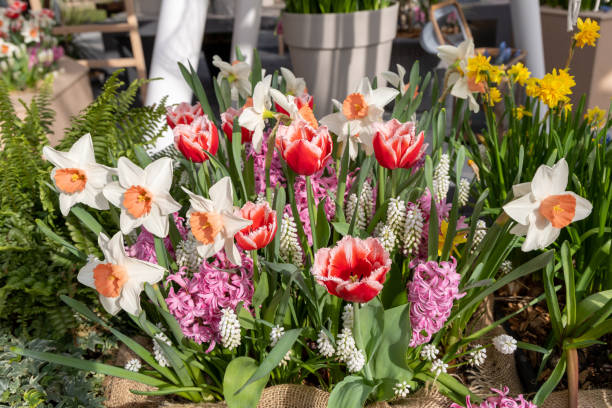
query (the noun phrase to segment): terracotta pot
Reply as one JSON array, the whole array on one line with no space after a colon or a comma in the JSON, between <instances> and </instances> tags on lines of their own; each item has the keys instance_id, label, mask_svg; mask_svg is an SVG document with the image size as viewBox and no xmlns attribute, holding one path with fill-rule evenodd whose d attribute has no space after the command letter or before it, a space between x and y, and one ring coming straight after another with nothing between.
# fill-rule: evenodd
<instances>
[{"instance_id":1,"label":"terracotta pot","mask_svg":"<svg viewBox=\"0 0 612 408\"><path fill-rule=\"evenodd\" d=\"M70 124L71 118L87 107L93 100L93 96L88 74L89 70L72 59L67 57L64 57L58 61L59 67L55 75L53 86L53 91L49 108L55 112L55 116L52 127L53 134L48 135L49 139L51 145L57 145L64 135L64 131ZM21 118L25 117L26 110L18 100L23 100L28 106L37 91L34 89L30 90L11 92L10 97L17 115Z\"/></svg>"},{"instance_id":2,"label":"terracotta pot","mask_svg":"<svg viewBox=\"0 0 612 408\"><path fill-rule=\"evenodd\" d=\"M305 78L310 93L314 95L315 111L318 117L332 112L332 98L343 100L349 92L353 90L364 76L372 78L377 74L389 69L392 45L397 29L398 3L382 9L349 13L309 14L283 13L281 17L285 42L289 48L293 70L297 76Z\"/></svg>"},{"instance_id":3,"label":"terracotta pot","mask_svg":"<svg viewBox=\"0 0 612 408\"><path fill-rule=\"evenodd\" d=\"M612 40L612 12L580 12L581 19L590 18L597 21L600 26L600 37L597 41L597 47L587 46L575 49L570 69L571 74L575 76L576 85L573 90L572 101L575 107L583 94L587 94L587 107L598 106L607 111L612 95L612 54L609 49L609 44ZM550 72L554 68L564 68L567 60L571 38L575 32L567 32L567 10L541 6L542 31L545 54L546 71Z\"/></svg>"}]
</instances>

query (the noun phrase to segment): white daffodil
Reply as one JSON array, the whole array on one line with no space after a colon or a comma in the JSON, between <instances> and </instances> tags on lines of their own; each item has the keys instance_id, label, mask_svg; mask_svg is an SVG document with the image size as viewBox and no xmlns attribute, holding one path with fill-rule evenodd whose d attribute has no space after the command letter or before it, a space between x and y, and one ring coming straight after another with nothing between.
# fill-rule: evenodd
<instances>
[{"instance_id":1,"label":"white daffodil","mask_svg":"<svg viewBox=\"0 0 612 408\"><path fill-rule=\"evenodd\" d=\"M382 78L384 79L400 91L401 95L405 94L409 87L409 84L404 83L404 78L406 74L405 68L401 64L396 64L397 69L397 73L390 71L385 71L381 73Z\"/></svg>"},{"instance_id":2,"label":"white daffodil","mask_svg":"<svg viewBox=\"0 0 612 408\"><path fill-rule=\"evenodd\" d=\"M182 206L173 199L169 193L172 182L172 158L161 158L151 163L144 170L124 157L118 159L118 182L113 182L104 187L103 194L112 204L121 209L120 220L121 232L127 235L136 228L142 225L150 232L162 239L168 235L169 223L168 215L179 210Z\"/></svg>"},{"instance_id":3,"label":"white daffodil","mask_svg":"<svg viewBox=\"0 0 612 408\"><path fill-rule=\"evenodd\" d=\"M271 76L266 76L263 80L256 84L253 94L252 105L245 107L239 118L239 125L253 132L252 145L255 151L260 152L263 140L263 131L265 127L265 120L274 116L270 110L271 106L270 93Z\"/></svg>"},{"instance_id":4,"label":"white daffodil","mask_svg":"<svg viewBox=\"0 0 612 408\"><path fill-rule=\"evenodd\" d=\"M141 311L140 302L140 294L144 288L144 283L154 284L162 280L165 270L161 266L129 257L125 254L125 248L122 234L118 232L110 240L105 234L101 233L98 238L98 243L104 256L104 261L93 258L79 271L77 278L79 282L96 290L99 294L99 299L106 311L115 316L122 309L133 315L139 315Z\"/></svg>"},{"instance_id":5,"label":"white daffodil","mask_svg":"<svg viewBox=\"0 0 612 408\"><path fill-rule=\"evenodd\" d=\"M236 60L231 64L222 60L218 55L214 55L212 64L220 70L217 80L218 84L221 85L223 79L226 78L230 86L231 94L231 98L234 102L238 100L239 95L247 99L251 94L251 83L249 79L251 68L249 64L243 61Z\"/></svg>"},{"instance_id":6,"label":"white daffodil","mask_svg":"<svg viewBox=\"0 0 612 408\"><path fill-rule=\"evenodd\" d=\"M234 242L235 234L253 222L235 215L238 210L233 204L233 195L230 177L224 177L209 189L210 199L203 198L184 188L182 189L189 195L191 207L187 213L192 234L198 242L197 251L201 257L208 258L224 248L227 258L235 265L241 266L241 256Z\"/></svg>"},{"instance_id":7,"label":"white daffodil","mask_svg":"<svg viewBox=\"0 0 612 408\"><path fill-rule=\"evenodd\" d=\"M73 144L68 152L60 152L48 146L43 147L43 157L55 166L51 173L51 177L59 192L59 200L61 213L66 217L73 205L81 203L99 210L109 210L109 204L102 192L105 185L112 181L112 174L115 174L115 170L100 164L96 163L92 140L90 134L86 134Z\"/></svg>"},{"instance_id":8,"label":"white daffodil","mask_svg":"<svg viewBox=\"0 0 612 408\"><path fill-rule=\"evenodd\" d=\"M0 57L9 57L17 51L17 47L13 44L5 41L0 38Z\"/></svg>"},{"instance_id":9,"label":"white daffodil","mask_svg":"<svg viewBox=\"0 0 612 408\"><path fill-rule=\"evenodd\" d=\"M398 95L398 91L388 87L381 87L373 90L367 78L363 78L355 92L347 96L342 103L333 99L334 104L340 111L321 118L321 124L327 126L329 130L336 134L340 142L348 140L349 154L352 160L356 158L359 144L363 144L366 154L371 154L373 150L372 142L375 131L372 125L377 122L382 122L384 107Z\"/></svg>"},{"instance_id":10,"label":"white daffodil","mask_svg":"<svg viewBox=\"0 0 612 408\"><path fill-rule=\"evenodd\" d=\"M544 165L539 167L531 183L524 183L513 186L514 195L519 198L505 205L503 209L510 217L518 223L511 229L512 233L522 236L527 235L521 249L525 252L546 247L556 240L562 228L568 225L572 222L584 219L591 213L592 205L589 201L572 192L565 191L568 181L569 170L567 162L563 158L552 167Z\"/></svg>"},{"instance_id":11,"label":"white daffodil","mask_svg":"<svg viewBox=\"0 0 612 408\"><path fill-rule=\"evenodd\" d=\"M472 39L467 39L456 47L449 45L442 45L438 47L438 56L448 67L449 72L446 79L446 86L451 87L451 95L457 98L468 100L470 110L476 113L479 111L479 106L474 96L474 92L484 92L484 86L476 84L468 78L467 73L468 60L475 55L474 48L474 44Z\"/></svg>"},{"instance_id":12,"label":"white daffodil","mask_svg":"<svg viewBox=\"0 0 612 408\"><path fill-rule=\"evenodd\" d=\"M288 95L300 96L307 92L305 80L302 78L297 78L288 68L281 67L280 70L284 81L286 86L285 90Z\"/></svg>"},{"instance_id":13,"label":"white daffodil","mask_svg":"<svg viewBox=\"0 0 612 408\"><path fill-rule=\"evenodd\" d=\"M23 35L25 43L35 42L36 43L40 42L40 28L36 22L30 21L24 21L23 25L21 29L21 34Z\"/></svg>"}]
</instances>

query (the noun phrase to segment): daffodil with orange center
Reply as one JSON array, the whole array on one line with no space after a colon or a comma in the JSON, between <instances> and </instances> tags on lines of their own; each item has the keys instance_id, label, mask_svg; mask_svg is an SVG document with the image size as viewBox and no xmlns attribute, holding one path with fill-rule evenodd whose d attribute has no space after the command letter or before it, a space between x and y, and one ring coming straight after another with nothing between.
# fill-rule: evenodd
<instances>
[{"instance_id":1,"label":"daffodil with orange center","mask_svg":"<svg viewBox=\"0 0 612 408\"><path fill-rule=\"evenodd\" d=\"M271 113L270 88L272 76L268 75L255 85L252 98L252 102L250 106L246 106L238 118L240 126L247 129L253 133L252 140L252 146L256 152L260 152L263 141L263 132L265 128L265 121L274 116L272 111Z\"/></svg>"},{"instance_id":2,"label":"daffodil with orange center","mask_svg":"<svg viewBox=\"0 0 612 408\"><path fill-rule=\"evenodd\" d=\"M143 169L133 163L125 157L121 157L118 161L118 175L119 181L110 183L103 190L104 195L112 204L121 209L120 220L121 231L125 234L129 234L133 229L143 226L150 232L158 237L163 238L168 235L169 225L168 215L179 210L182 206L172 198L169 192L172 181L172 158L162 158L153 162Z\"/></svg>"},{"instance_id":3,"label":"daffodil with orange center","mask_svg":"<svg viewBox=\"0 0 612 408\"><path fill-rule=\"evenodd\" d=\"M539 167L531 183L524 183L513 186L514 195L517 199L505 205L502 209L517 223L511 230L515 235L526 236L521 248L525 252L546 247L555 241L562 229L571 223L585 218L592 212L592 203L572 192L565 191L568 182L569 168L565 159L561 159L554 167L543 165Z\"/></svg>"},{"instance_id":4,"label":"daffodil with orange center","mask_svg":"<svg viewBox=\"0 0 612 408\"><path fill-rule=\"evenodd\" d=\"M337 135L338 142L347 142L350 158L354 160L357 156L360 143L368 155L373 154L373 137L376 131L372 125L383 120L384 107L393 100L399 94L398 90L387 87L380 87L373 90L367 78L363 78L356 90L347 96L342 103L334 99L333 102L338 111L322 118L321 124L327 126L329 130Z\"/></svg>"},{"instance_id":5,"label":"daffodil with orange center","mask_svg":"<svg viewBox=\"0 0 612 408\"><path fill-rule=\"evenodd\" d=\"M251 68L249 64L243 61L236 60L231 64L223 60L217 55L214 54L212 64L220 70L219 74L216 79L220 87L224 78L228 81L230 88L230 96L232 101L238 101L240 97L246 98L251 96L252 87L249 78L251 72Z\"/></svg>"},{"instance_id":6,"label":"daffodil with orange center","mask_svg":"<svg viewBox=\"0 0 612 408\"><path fill-rule=\"evenodd\" d=\"M131 314L137 316L141 313L140 300L140 294L144 288L144 283L155 284L163 278L164 268L158 265L126 256L123 235L119 232L110 239L102 232L98 238L98 244L104 256L103 261L91 257L88 262L78 273L77 280L81 283L96 290L99 295L100 302L108 313L115 315L122 309Z\"/></svg>"},{"instance_id":7,"label":"daffodil with orange center","mask_svg":"<svg viewBox=\"0 0 612 408\"><path fill-rule=\"evenodd\" d=\"M229 261L236 265L241 266L241 257L234 241L235 235L241 230L251 225L252 221L239 216L239 209L233 205L233 191L230 177L224 177L209 189L210 199L199 196L184 188L183 189L189 196L191 206L187 214L192 234L198 242L197 250L199 255L205 259L224 249Z\"/></svg>"},{"instance_id":8,"label":"daffodil with orange center","mask_svg":"<svg viewBox=\"0 0 612 408\"><path fill-rule=\"evenodd\" d=\"M58 151L48 146L43 147L43 157L55 166L51 173L51 178L59 192L60 209L63 215L67 216L72 206L81 203L99 210L105 210L110 207L102 192L104 186L111 181L115 170L96 163L92 140L90 135L86 134L73 144L68 152Z\"/></svg>"}]
</instances>

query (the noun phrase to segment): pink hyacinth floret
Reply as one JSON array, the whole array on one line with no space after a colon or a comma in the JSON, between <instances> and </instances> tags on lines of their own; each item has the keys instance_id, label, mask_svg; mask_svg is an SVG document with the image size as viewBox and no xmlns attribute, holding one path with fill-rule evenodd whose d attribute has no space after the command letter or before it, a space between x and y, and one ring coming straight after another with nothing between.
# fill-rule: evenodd
<instances>
[{"instance_id":1,"label":"pink hyacinth floret","mask_svg":"<svg viewBox=\"0 0 612 408\"><path fill-rule=\"evenodd\" d=\"M414 270L413 280L407 284L408 294L408 299L411 303L410 318L413 331L410 346L414 347L429 342L432 336L440 330L450 315L454 300L463 297L466 293L459 293L458 287L461 277L456 271L456 260L451 257L452 262L444 261L439 263L432 261L420 263L415 259L410 265Z\"/></svg>"},{"instance_id":2,"label":"pink hyacinth floret","mask_svg":"<svg viewBox=\"0 0 612 408\"><path fill-rule=\"evenodd\" d=\"M126 248L126 254L130 257L157 264L157 260L154 237L149 231L143 227L134 244ZM179 216L178 213L174 213L173 215L177 229L183 239L186 239L188 231L184 224L185 219ZM165 237L164 242L166 249L171 257L174 259L175 255L174 248L173 248L169 237Z\"/></svg>"},{"instance_id":3,"label":"pink hyacinth floret","mask_svg":"<svg viewBox=\"0 0 612 408\"><path fill-rule=\"evenodd\" d=\"M235 310L241 301L244 307L250 306L254 290L252 281L253 271L253 261L241 251L242 265L238 267L230 263L224 252L220 251L209 261L204 261L200 266L199 271L190 278L183 267L178 273L167 276L167 283L173 282L180 286L178 290L171 286L166 300L169 310L178 321L184 335L200 344L209 343L207 353L213 350L216 344L220 339L219 325L222 309L229 308Z\"/></svg>"},{"instance_id":4,"label":"pink hyacinth floret","mask_svg":"<svg viewBox=\"0 0 612 408\"><path fill-rule=\"evenodd\" d=\"M470 395L466 396L466 403L465 407L454 402L449 408L537 408L537 405L524 399L523 394L519 395L515 398L508 396L509 391L508 387L503 387L503 390L493 389L490 390L498 394L498 395L486 398L486 400L479 404L472 404L470 400Z\"/></svg>"}]
</instances>

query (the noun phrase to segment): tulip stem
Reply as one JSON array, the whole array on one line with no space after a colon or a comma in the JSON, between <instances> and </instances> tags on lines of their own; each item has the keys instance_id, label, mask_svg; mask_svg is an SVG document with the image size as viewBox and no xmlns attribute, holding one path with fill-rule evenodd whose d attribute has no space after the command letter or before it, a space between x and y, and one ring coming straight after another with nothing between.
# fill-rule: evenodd
<instances>
[{"instance_id":1,"label":"tulip stem","mask_svg":"<svg viewBox=\"0 0 612 408\"><path fill-rule=\"evenodd\" d=\"M312 188L310 176L305 176L307 192L308 210L311 229L312 244L313 252L316 253L318 249L318 246L316 234L316 214L314 208L314 194Z\"/></svg>"},{"instance_id":2,"label":"tulip stem","mask_svg":"<svg viewBox=\"0 0 612 408\"><path fill-rule=\"evenodd\" d=\"M253 282L259 282L259 273L258 256L257 251L256 249L250 251L251 256L253 263Z\"/></svg>"},{"instance_id":3,"label":"tulip stem","mask_svg":"<svg viewBox=\"0 0 612 408\"><path fill-rule=\"evenodd\" d=\"M382 207L383 204L385 200L385 184L386 180L385 169L381 166L379 166L378 171L378 191L377 196L378 208Z\"/></svg>"},{"instance_id":4,"label":"tulip stem","mask_svg":"<svg viewBox=\"0 0 612 408\"><path fill-rule=\"evenodd\" d=\"M394 169L396 170L389 170L389 171L391 175L391 197L396 197L397 183L398 173L400 170L398 169Z\"/></svg>"},{"instance_id":5,"label":"tulip stem","mask_svg":"<svg viewBox=\"0 0 612 408\"><path fill-rule=\"evenodd\" d=\"M336 212L338 221L343 222L346 220L343 207L344 203L344 197L346 189L346 182L348 173L349 163L350 158L348 145L343 142L339 151L343 152L339 170L338 172L337 170L338 178L336 197Z\"/></svg>"}]
</instances>

